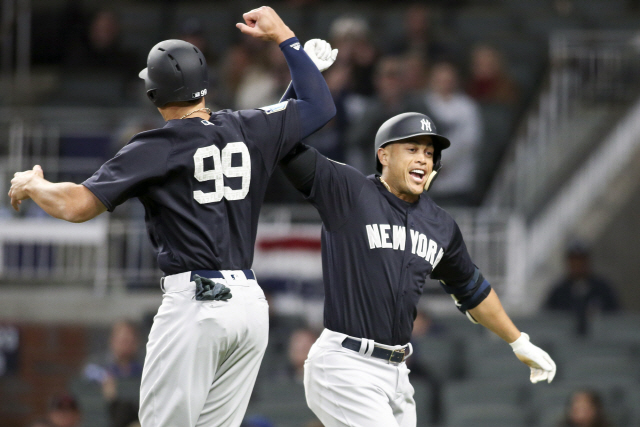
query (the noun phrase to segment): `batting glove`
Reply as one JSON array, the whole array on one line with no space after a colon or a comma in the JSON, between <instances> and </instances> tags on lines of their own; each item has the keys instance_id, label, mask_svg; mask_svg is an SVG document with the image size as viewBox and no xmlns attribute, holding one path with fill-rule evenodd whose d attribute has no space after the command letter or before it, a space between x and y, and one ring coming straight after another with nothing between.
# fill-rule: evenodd
<instances>
[{"instance_id":1,"label":"batting glove","mask_svg":"<svg viewBox=\"0 0 640 427\"><path fill-rule=\"evenodd\" d=\"M521 333L521 335L517 340L510 344L517 358L531 368L531 372L530 379L532 383L546 380L551 383L556 373L556 364L547 353L540 348L532 344L527 333Z\"/></svg>"},{"instance_id":2,"label":"batting glove","mask_svg":"<svg viewBox=\"0 0 640 427\"><path fill-rule=\"evenodd\" d=\"M201 277L195 273L193 280L196 285L196 292L195 299L199 301L209 301L207 300L224 301L229 300L232 296L229 288L222 283L214 281L208 278Z\"/></svg>"},{"instance_id":3,"label":"batting glove","mask_svg":"<svg viewBox=\"0 0 640 427\"><path fill-rule=\"evenodd\" d=\"M338 49L331 49L331 44L321 39L310 39L304 45L304 49L321 73L327 69L333 64L337 57Z\"/></svg>"}]
</instances>

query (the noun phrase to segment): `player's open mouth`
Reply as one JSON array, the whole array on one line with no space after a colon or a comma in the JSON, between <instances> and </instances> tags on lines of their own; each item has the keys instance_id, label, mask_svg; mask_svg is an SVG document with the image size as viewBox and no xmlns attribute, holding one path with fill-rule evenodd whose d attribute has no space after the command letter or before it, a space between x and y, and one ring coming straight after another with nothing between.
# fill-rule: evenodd
<instances>
[{"instance_id":1,"label":"player's open mouth","mask_svg":"<svg viewBox=\"0 0 640 427\"><path fill-rule=\"evenodd\" d=\"M409 172L410 174L416 182L421 183L424 177L425 173L423 170L418 169L414 169Z\"/></svg>"}]
</instances>

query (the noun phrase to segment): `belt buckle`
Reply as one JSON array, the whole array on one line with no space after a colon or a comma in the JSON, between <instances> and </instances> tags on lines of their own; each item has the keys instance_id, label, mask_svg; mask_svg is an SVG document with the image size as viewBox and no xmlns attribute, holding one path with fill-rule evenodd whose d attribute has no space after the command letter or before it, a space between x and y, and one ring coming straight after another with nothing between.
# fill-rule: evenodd
<instances>
[{"instance_id":1,"label":"belt buckle","mask_svg":"<svg viewBox=\"0 0 640 427\"><path fill-rule=\"evenodd\" d=\"M389 358L388 362L393 363L400 363L404 360L405 354L405 348L400 349L392 350L391 354ZM399 361L401 362L394 362L391 360L396 352L402 354L402 359Z\"/></svg>"}]
</instances>

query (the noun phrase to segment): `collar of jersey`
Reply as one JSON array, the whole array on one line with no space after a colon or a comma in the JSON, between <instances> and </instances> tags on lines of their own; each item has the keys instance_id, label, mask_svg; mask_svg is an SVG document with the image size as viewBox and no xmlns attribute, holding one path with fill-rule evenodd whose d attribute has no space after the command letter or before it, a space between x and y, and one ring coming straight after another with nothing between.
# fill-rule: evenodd
<instances>
[{"instance_id":1,"label":"collar of jersey","mask_svg":"<svg viewBox=\"0 0 640 427\"><path fill-rule=\"evenodd\" d=\"M410 208L414 207L418 205L422 196L415 202L411 203L403 200L399 198L388 190L386 188L379 179L379 173L374 175L370 175L368 178L373 181L376 186L383 196L389 201L391 205L401 210L406 210Z\"/></svg>"}]
</instances>

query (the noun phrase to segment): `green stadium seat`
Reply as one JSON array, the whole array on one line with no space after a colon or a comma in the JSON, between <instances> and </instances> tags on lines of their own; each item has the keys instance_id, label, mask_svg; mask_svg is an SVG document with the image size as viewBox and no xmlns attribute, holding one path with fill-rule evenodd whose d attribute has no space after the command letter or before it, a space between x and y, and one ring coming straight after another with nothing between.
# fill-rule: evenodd
<instances>
[{"instance_id":1,"label":"green stadium seat","mask_svg":"<svg viewBox=\"0 0 640 427\"><path fill-rule=\"evenodd\" d=\"M108 422L107 404L103 397L101 385L93 381L88 381L82 378L75 378L70 381L69 385L69 389L78 400L79 406L85 420L90 420L92 427L108 427Z\"/></svg>"},{"instance_id":2,"label":"green stadium seat","mask_svg":"<svg viewBox=\"0 0 640 427\"><path fill-rule=\"evenodd\" d=\"M594 339L604 342L624 342L636 344L640 344L640 314L634 313L623 313L619 314L603 315L593 318L592 325L592 335Z\"/></svg>"},{"instance_id":3,"label":"green stadium seat","mask_svg":"<svg viewBox=\"0 0 640 427\"><path fill-rule=\"evenodd\" d=\"M417 358L416 363L419 363L440 380L443 380L462 377L463 372L463 355L461 347L458 341L447 337L432 337L428 336L417 340L414 345L415 357Z\"/></svg>"},{"instance_id":4,"label":"green stadium seat","mask_svg":"<svg viewBox=\"0 0 640 427\"><path fill-rule=\"evenodd\" d=\"M433 392L431 386L425 381L411 379L411 383L414 389L414 400L416 404L417 425L419 426L428 425L432 418L433 412L432 414Z\"/></svg>"},{"instance_id":5,"label":"green stadium seat","mask_svg":"<svg viewBox=\"0 0 640 427\"><path fill-rule=\"evenodd\" d=\"M446 414L446 427L465 427L469 426L478 427L487 427L491 426L496 427L524 427L528 425L528 412L519 406L501 403L496 403L492 404L473 404L461 405Z\"/></svg>"},{"instance_id":6,"label":"green stadium seat","mask_svg":"<svg viewBox=\"0 0 640 427\"><path fill-rule=\"evenodd\" d=\"M287 379L280 379L268 382L264 382L257 386L247 411L247 417L254 415L258 415L266 417L279 427L296 427L303 426L316 418L312 411L307 407L303 384Z\"/></svg>"}]
</instances>

